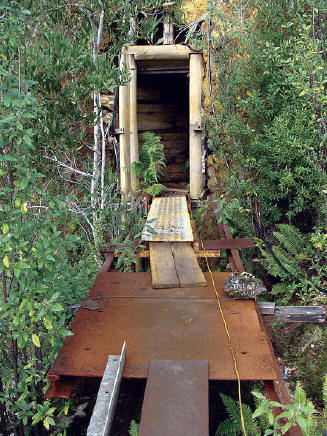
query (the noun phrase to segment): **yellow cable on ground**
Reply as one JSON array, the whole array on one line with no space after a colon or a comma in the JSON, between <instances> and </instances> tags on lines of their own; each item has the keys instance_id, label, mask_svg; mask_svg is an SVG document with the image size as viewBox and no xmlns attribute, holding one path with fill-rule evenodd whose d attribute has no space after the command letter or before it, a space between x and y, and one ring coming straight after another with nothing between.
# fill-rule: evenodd
<instances>
[{"instance_id":1,"label":"yellow cable on ground","mask_svg":"<svg viewBox=\"0 0 327 436\"><path fill-rule=\"evenodd\" d=\"M237 376L239 404L241 420L242 428L244 436L247 436L244 420L243 412L242 408L241 385L240 377L238 369L237 362L233 347L231 342L231 338L226 320L224 314L220 301L219 295L216 286L213 274L209 265L208 258L207 258L203 242L201 239L201 243L204 254L209 272L211 277L211 279L216 296L217 301L219 309L223 322L226 335L228 339L229 346L234 364L234 368L236 376Z\"/></svg>"}]
</instances>

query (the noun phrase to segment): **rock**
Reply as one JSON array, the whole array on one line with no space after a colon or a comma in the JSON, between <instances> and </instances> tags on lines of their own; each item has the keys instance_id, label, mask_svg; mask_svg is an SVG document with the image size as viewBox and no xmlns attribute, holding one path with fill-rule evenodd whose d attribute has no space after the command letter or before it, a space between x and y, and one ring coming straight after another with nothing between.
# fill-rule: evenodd
<instances>
[{"instance_id":1,"label":"rock","mask_svg":"<svg viewBox=\"0 0 327 436\"><path fill-rule=\"evenodd\" d=\"M216 156L214 155L209 155L207 158L207 165L210 166L214 165L216 162Z\"/></svg>"},{"instance_id":2,"label":"rock","mask_svg":"<svg viewBox=\"0 0 327 436\"><path fill-rule=\"evenodd\" d=\"M209 178L213 178L216 177L216 171L214 167L212 166L208 166L207 171L207 175L208 173Z\"/></svg>"},{"instance_id":3,"label":"rock","mask_svg":"<svg viewBox=\"0 0 327 436\"><path fill-rule=\"evenodd\" d=\"M245 300L250 299L254 299L262 293L267 291L263 285L262 281L250 273L244 272L240 274L231 274L229 278L225 281L223 286L225 291L231 298Z\"/></svg>"},{"instance_id":4,"label":"rock","mask_svg":"<svg viewBox=\"0 0 327 436\"><path fill-rule=\"evenodd\" d=\"M100 99L101 97L101 102L102 106L103 106L111 110L112 112L114 104L114 99L115 99L114 95L102 94L101 93Z\"/></svg>"},{"instance_id":5,"label":"rock","mask_svg":"<svg viewBox=\"0 0 327 436\"><path fill-rule=\"evenodd\" d=\"M207 186L210 191L214 192L216 190L217 186L217 178L215 177L210 177L207 182Z\"/></svg>"}]
</instances>

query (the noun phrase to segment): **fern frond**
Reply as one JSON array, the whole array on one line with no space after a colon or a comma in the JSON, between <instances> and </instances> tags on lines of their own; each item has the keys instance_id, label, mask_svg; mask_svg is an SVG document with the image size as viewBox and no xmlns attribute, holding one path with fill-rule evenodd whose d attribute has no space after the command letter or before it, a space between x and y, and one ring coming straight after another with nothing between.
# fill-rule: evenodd
<instances>
[{"instance_id":1,"label":"fern frond","mask_svg":"<svg viewBox=\"0 0 327 436\"><path fill-rule=\"evenodd\" d=\"M239 424L240 422L240 412L239 407L235 400L232 398L228 396L221 393L220 392L220 396L226 408L228 414L230 418L234 423Z\"/></svg>"},{"instance_id":2,"label":"fern frond","mask_svg":"<svg viewBox=\"0 0 327 436\"><path fill-rule=\"evenodd\" d=\"M162 191L166 189L166 187L164 185L160 184L154 184L152 185L146 189L146 192L150 195L154 197L158 196Z\"/></svg>"},{"instance_id":3,"label":"fern frond","mask_svg":"<svg viewBox=\"0 0 327 436\"><path fill-rule=\"evenodd\" d=\"M132 436L138 436L139 426L139 424L134 420L132 420L130 424L129 431L129 435Z\"/></svg>"},{"instance_id":4,"label":"fern frond","mask_svg":"<svg viewBox=\"0 0 327 436\"><path fill-rule=\"evenodd\" d=\"M242 427L240 410L238 402L232 398L221 393L220 392L220 396L226 408L229 418L221 423L217 429L217 434L235 435L237 432L242 431ZM252 418L253 413L250 407L243 403L242 408L245 426L248 436L259 436L258 427L258 421ZM233 431L233 433L219 433L218 431L222 428L228 431Z\"/></svg>"},{"instance_id":5,"label":"fern frond","mask_svg":"<svg viewBox=\"0 0 327 436\"><path fill-rule=\"evenodd\" d=\"M298 381L296 384L296 388L294 394L294 402L298 407L302 407L306 404L307 400L306 394L300 382Z\"/></svg>"},{"instance_id":6,"label":"fern frond","mask_svg":"<svg viewBox=\"0 0 327 436\"><path fill-rule=\"evenodd\" d=\"M275 232L274 231L274 235L279 241L289 254L293 255L297 255L304 250L306 243L306 239L304 235L294 226L286 224L279 224L278 227L279 231Z\"/></svg>"},{"instance_id":7,"label":"fern frond","mask_svg":"<svg viewBox=\"0 0 327 436\"><path fill-rule=\"evenodd\" d=\"M216 431L215 436L236 436L241 429L240 425L235 423L231 418L229 418L220 423Z\"/></svg>"}]
</instances>

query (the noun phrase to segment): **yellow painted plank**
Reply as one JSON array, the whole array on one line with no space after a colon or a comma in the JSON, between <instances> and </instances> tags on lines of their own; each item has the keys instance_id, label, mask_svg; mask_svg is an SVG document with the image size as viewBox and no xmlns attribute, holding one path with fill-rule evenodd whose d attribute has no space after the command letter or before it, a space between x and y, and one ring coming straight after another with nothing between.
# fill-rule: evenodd
<instances>
[{"instance_id":1,"label":"yellow painted plank","mask_svg":"<svg viewBox=\"0 0 327 436\"><path fill-rule=\"evenodd\" d=\"M150 209L145 227L142 234L142 240L158 242L189 242L193 241L193 234L185 196L172 196L168 197L158 197L154 198Z\"/></svg>"}]
</instances>

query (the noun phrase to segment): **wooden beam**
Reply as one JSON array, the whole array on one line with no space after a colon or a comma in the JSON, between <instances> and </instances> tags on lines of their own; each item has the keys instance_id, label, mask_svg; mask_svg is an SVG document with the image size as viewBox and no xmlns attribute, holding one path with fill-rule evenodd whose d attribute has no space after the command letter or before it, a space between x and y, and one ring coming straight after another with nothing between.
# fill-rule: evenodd
<instances>
[{"instance_id":1,"label":"wooden beam","mask_svg":"<svg viewBox=\"0 0 327 436\"><path fill-rule=\"evenodd\" d=\"M326 320L326 312L323 306L275 306L275 303L267 302L258 302L257 304L261 314L263 315L263 319L265 323L269 325L273 322L298 322L305 323L303 322L324 323Z\"/></svg>"},{"instance_id":2,"label":"wooden beam","mask_svg":"<svg viewBox=\"0 0 327 436\"><path fill-rule=\"evenodd\" d=\"M131 75L131 79L129 83L129 115L130 149L130 164L139 160L138 132L137 107L137 69L135 60L133 55L128 55L130 73ZM136 176L134 172L130 172L131 186L131 191L136 193L138 185L138 181Z\"/></svg>"},{"instance_id":3,"label":"wooden beam","mask_svg":"<svg viewBox=\"0 0 327 436\"><path fill-rule=\"evenodd\" d=\"M202 153L201 148L201 131L191 127L195 125L201 125L201 95L203 71L203 59L202 54L190 54L190 75L189 98L189 121L190 127L189 140L190 170L190 193L191 199L199 199L202 191L202 170L201 157Z\"/></svg>"},{"instance_id":4,"label":"wooden beam","mask_svg":"<svg viewBox=\"0 0 327 436\"><path fill-rule=\"evenodd\" d=\"M131 46L127 49L125 53L134 55L136 61L143 60L170 60L185 59L189 59L190 53L194 53L188 46L176 44L172 44L170 45L144 46Z\"/></svg>"},{"instance_id":5,"label":"wooden beam","mask_svg":"<svg viewBox=\"0 0 327 436\"><path fill-rule=\"evenodd\" d=\"M203 257L214 258L220 258L221 254L220 255L220 250L200 250L197 252L195 252L195 256L199 258L205 258ZM150 251L148 250L143 250L136 253L136 258L149 258L150 256ZM119 257L120 254L118 253L113 257Z\"/></svg>"},{"instance_id":6,"label":"wooden beam","mask_svg":"<svg viewBox=\"0 0 327 436\"><path fill-rule=\"evenodd\" d=\"M129 136L129 84L119 87L119 128L122 132L119 137L120 161L120 180L121 192L124 196L129 193L131 188L130 183L130 173L127 168L130 164ZM121 54L120 67L122 70L125 66L129 67L128 66L127 58L125 54Z\"/></svg>"}]
</instances>

